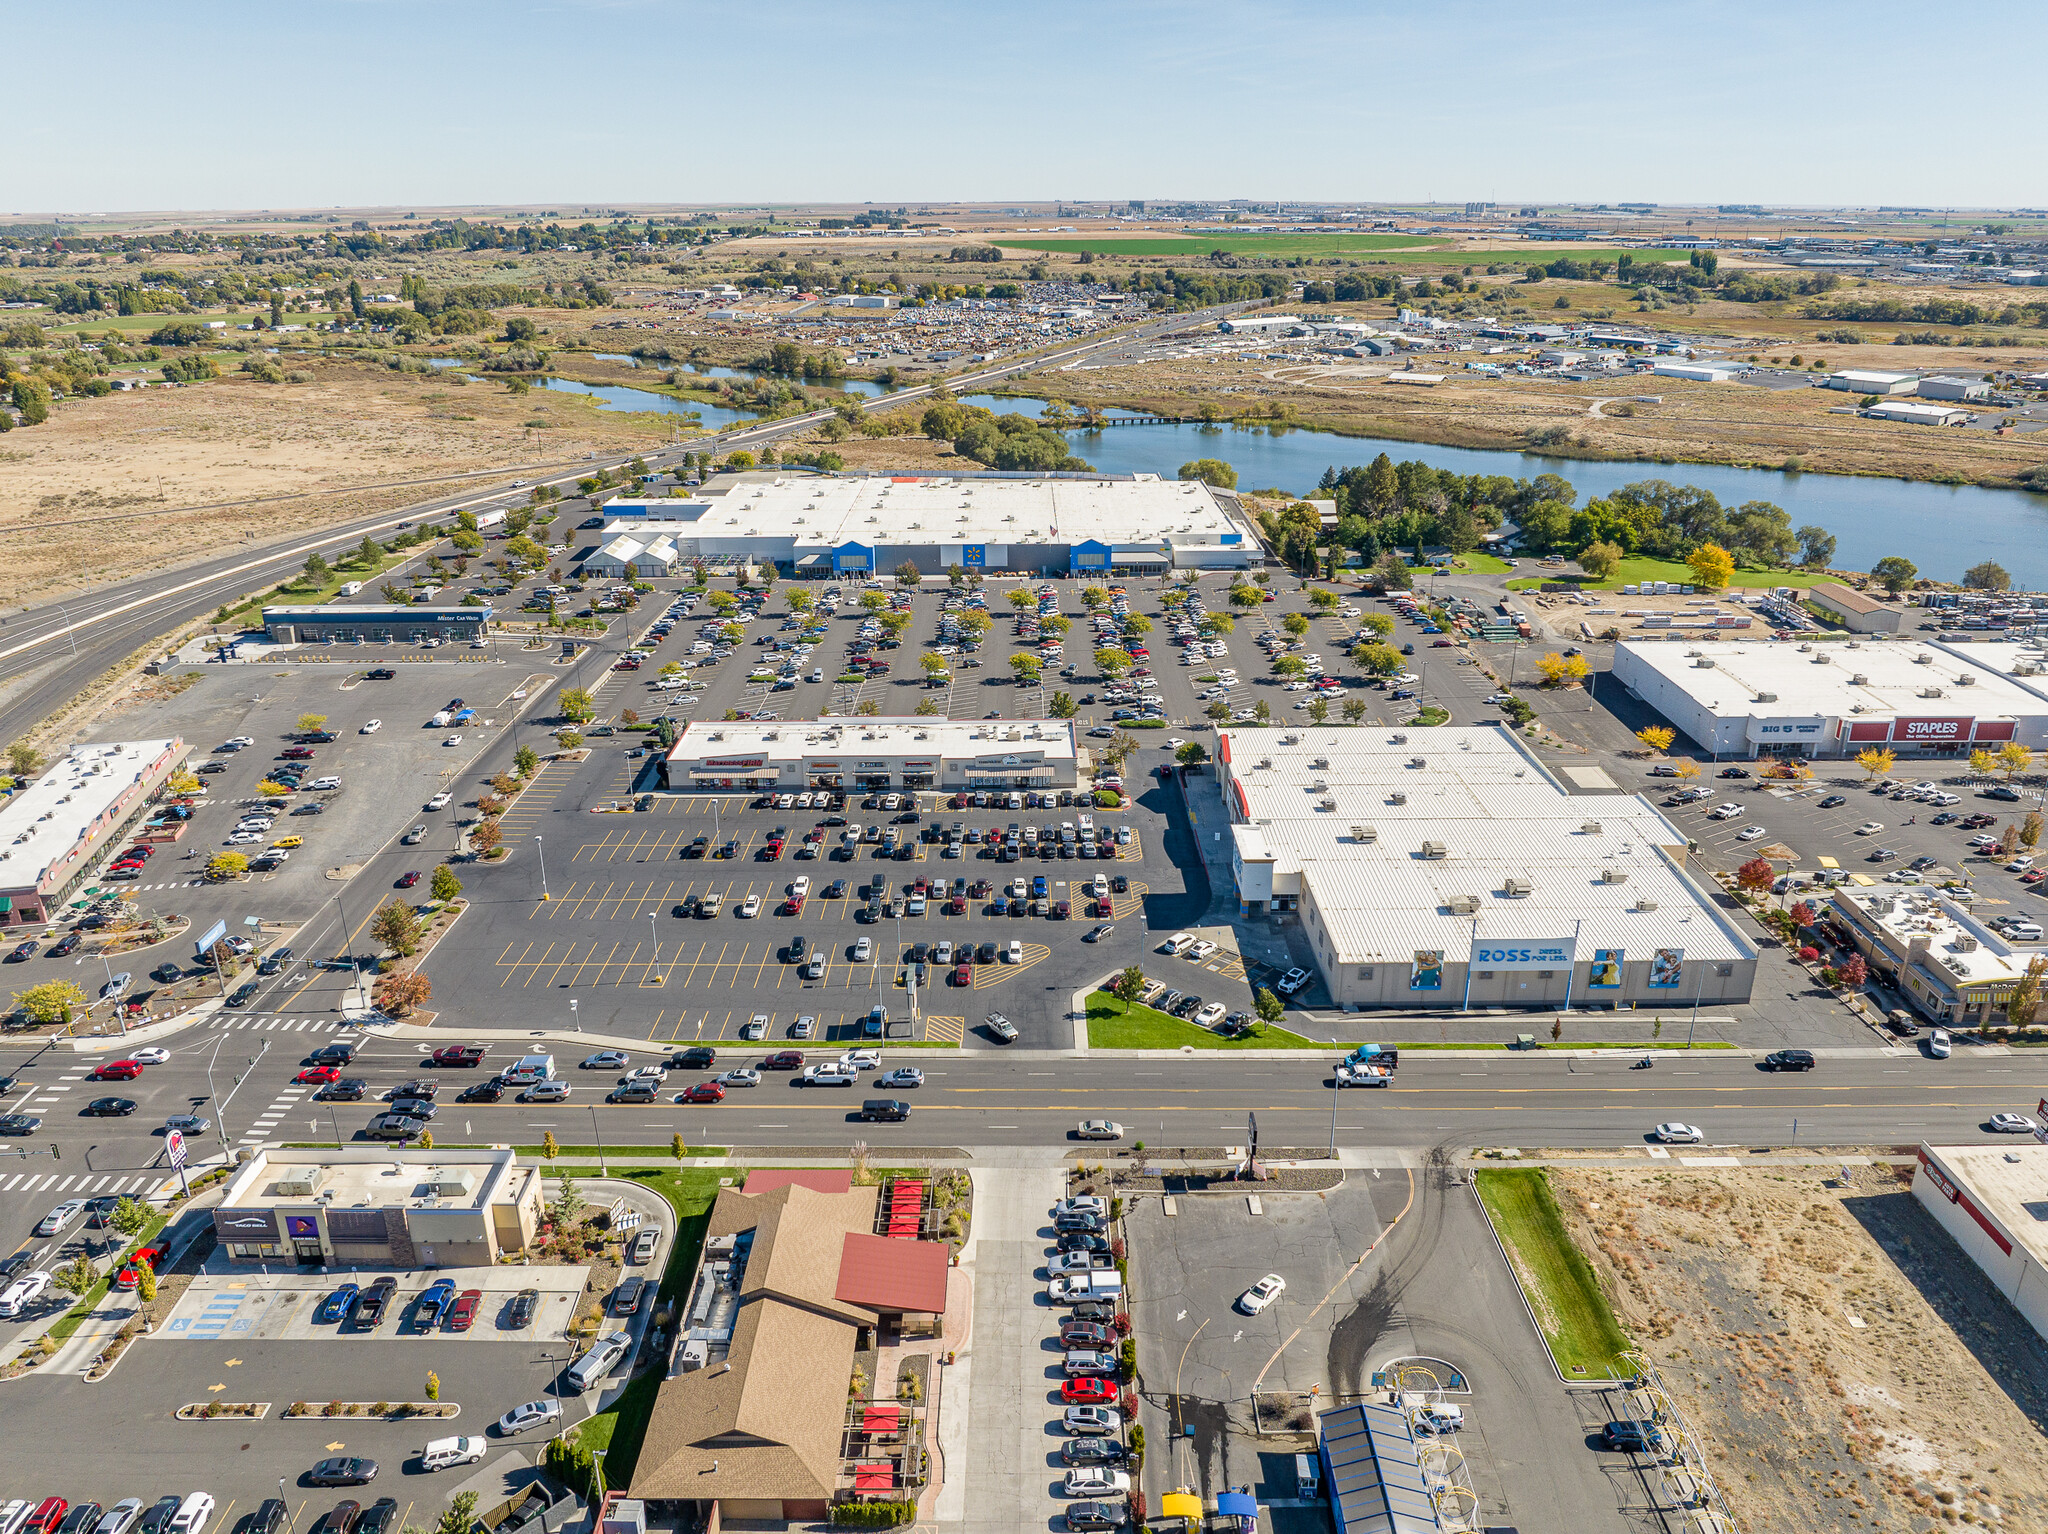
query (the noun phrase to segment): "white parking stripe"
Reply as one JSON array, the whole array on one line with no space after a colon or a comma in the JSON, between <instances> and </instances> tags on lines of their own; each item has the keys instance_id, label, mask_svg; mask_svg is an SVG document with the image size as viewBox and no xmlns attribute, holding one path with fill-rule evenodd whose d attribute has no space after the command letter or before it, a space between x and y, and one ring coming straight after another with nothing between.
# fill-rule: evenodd
<instances>
[{"instance_id":1,"label":"white parking stripe","mask_svg":"<svg viewBox=\"0 0 2048 1534\"><path fill-rule=\"evenodd\" d=\"M112 1181L111 1176L102 1176L94 1186L93 1191L96 1193L105 1188L108 1183Z\"/></svg>"}]
</instances>

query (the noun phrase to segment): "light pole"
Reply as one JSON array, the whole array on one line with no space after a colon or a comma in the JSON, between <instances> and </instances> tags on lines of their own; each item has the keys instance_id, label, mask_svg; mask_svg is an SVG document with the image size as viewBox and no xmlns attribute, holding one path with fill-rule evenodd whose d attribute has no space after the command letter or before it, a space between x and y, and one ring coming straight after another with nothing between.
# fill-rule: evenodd
<instances>
[{"instance_id":1,"label":"light pole","mask_svg":"<svg viewBox=\"0 0 2048 1534\"><path fill-rule=\"evenodd\" d=\"M286 1494L284 1478L280 1477L278 1483L280 1494L280 1502L284 1506L286 1514L286 1534L292 1534L292 1522L288 1498Z\"/></svg>"},{"instance_id":2,"label":"light pole","mask_svg":"<svg viewBox=\"0 0 2048 1534\"><path fill-rule=\"evenodd\" d=\"M541 878L543 887L541 896L542 902L547 902L549 898L545 868L544 850L541 835L536 834L534 838L540 865Z\"/></svg>"},{"instance_id":3,"label":"light pole","mask_svg":"<svg viewBox=\"0 0 2048 1534\"><path fill-rule=\"evenodd\" d=\"M600 1161L600 1176L608 1176L598 1118L594 1104L587 1105L593 1120L593 1130Z\"/></svg>"},{"instance_id":4,"label":"light pole","mask_svg":"<svg viewBox=\"0 0 2048 1534\"><path fill-rule=\"evenodd\" d=\"M1333 1067L1332 1088L1332 1111L1329 1148L1330 1157L1334 1161L1338 1098L1342 1090L1341 1083L1336 1076ZM1333 1048L1341 1047L1333 1036L1330 1041Z\"/></svg>"},{"instance_id":5,"label":"light pole","mask_svg":"<svg viewBox=\"0 0 2048 1534\"><path fill-rule=\"evenodd\" d=\"M650 961L650 967L659 966L659 945L655 911L651 910L647 913L650 924L650 932L655 954ZM665 975L655 972L651 977L654 984L665 984Z\"/></svg>"},{"instance_id":6,"label":"light pole","mask_svg":"<svg viewBox=\"0 0 2048 1534\"><path fill-rule=\"evenodd\" d=\"M364 1003L360 980L360 970L352 950L352 935L341 900L339 892L333 897L343 926L343 957L349 967L352 984L358 992L358 1006Z\"/></svg>"},{"instance_id":7,"label":"light pole","mask_svg":"<svg viewBox=\"0 0 2048 1534\"><path fill-rule=\"evenodd\" d=\"M1699 968L1699 973L1696 983L1696 991L1688 1033L1686 1048L1690 1049L1693 1045L1693 1039L1696 1028L1705 974L1705 965L1702 961Z\"/></svg>"}]
</instances>

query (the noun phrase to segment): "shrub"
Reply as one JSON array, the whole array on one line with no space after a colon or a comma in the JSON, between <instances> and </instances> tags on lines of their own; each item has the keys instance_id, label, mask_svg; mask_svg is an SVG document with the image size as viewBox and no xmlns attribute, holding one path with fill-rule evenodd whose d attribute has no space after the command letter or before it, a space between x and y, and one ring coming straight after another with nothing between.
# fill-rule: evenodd
<instances>
[{"instance_id":1,"label":"shrub","mask_svg":"<svg viewBox=\"0 0 2048 1534\"><path fill-rule=\"evenodd\" d=\"M831 1519L833 1524L844 1527L871 1528L893 1528L913 1522L916 1515L916 1504L906 1501L885 1501L872 1503L841 1503L833 1505Z\"/></svg>"},{"instance_id":2,"label":"shrub","mask_svg":"<svg viewBox=\"0 0 2048 1534\"><path fill-rule=\"evenodd\" d=\"M343 1403L337 1399L329 1402L322 1410L322 1416L327 1417L333 1417L341 1414L343 1407Z\"/></svg>"},{"instance_id":3,"label":"shrub","mask_svg":"<svg viewBox=\"0 0 2048 1534\"><path fill-rule=\"evenodd\" d=\"M1819 949L1810 945L1801 947L1798 951L1798 958L1803 962L1810 963L1817 962L1820 957Z\"/></svg>"}]
</instances>

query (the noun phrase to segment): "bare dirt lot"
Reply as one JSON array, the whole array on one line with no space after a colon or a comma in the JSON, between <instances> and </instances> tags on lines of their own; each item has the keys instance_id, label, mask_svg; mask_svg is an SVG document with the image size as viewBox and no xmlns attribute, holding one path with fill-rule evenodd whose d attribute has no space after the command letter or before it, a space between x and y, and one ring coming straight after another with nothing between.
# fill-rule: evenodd
<instances>
[{"instance_id":1,"label":"bare dirt lot","mask_svg":"<svg viewBox=\"0 0 2048 1534\"><path fill-rule=\"evenodd\" d=\"M1870 1165L1846 1188L1830 1186L1822 1168L1551 1171L1551 1182L1575 1239L1599 1270L1623 1323L1664 1370L1668 1384L1709 1445L1713 1468L1738 1524L1745 1530L1927 1530L1948 1522L2033 1530L2048 1528L2048 1354L2038 1337L1914 1201L1899 1172Z\"/></svg>"},{"instance_id":2,"label":"bare dirt lot","mask_svg":"<svg viewBox=\"0 0 2048 1534\"><path fill-rule=\"evenodd\" d=\"M598 412L587 397L566 394L512 395L497 381L456 386L441 378L389 371L364 363L315 364L312 383L269 385L233 376L195 387L150 389L67 403L44 427L8 434L0 453L0 605L16 605L179 562L249 538L268 538L414 502L438 491L429 481L478 470L572 461L589 452L626 449L666 434L655 417Z\"/></svg>"}]
</instances>

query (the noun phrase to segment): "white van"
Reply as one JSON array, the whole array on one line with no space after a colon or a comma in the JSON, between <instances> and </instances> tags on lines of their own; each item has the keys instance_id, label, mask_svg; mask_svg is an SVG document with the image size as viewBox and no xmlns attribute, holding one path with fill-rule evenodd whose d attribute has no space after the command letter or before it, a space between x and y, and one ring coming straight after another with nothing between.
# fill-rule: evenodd
<instances>
[{"instance_id":1,"label":"white van","mask_svg":"<svg viewBox=\"0 0 2048 1534\"><path fill-rule=\"evenodd\" d=\"M585 1391L611 1371L625 1354L630 1344L630 1336L622 1331L601 1335L589 1350L569 1368L566 1378L571 1388L578 1393Z\"/></svg>"},{"instance_id":2,"label":"white van","mask_svg":"<svg viewBox=\"0 0 2048 1534\"><path fill-rule=\"evenodd\" d=\"M483 1458L486 1445L480 1436L455 1436L429 1441L422 1450L421 1461L423 1470L430 1472L478 1463Z\"/></svg>"},{"instance_id":3,"label":"white van","mask_svg":"<svg viewBox=\"0 0 2048 1534\"><path fill-rule=\"evenodd\" d=\"M201 1534L215 1507L214 1499L209 1493L197 1491L186 1496L169 1524L169 1534Z\"/></svg>"}]
</instances>

